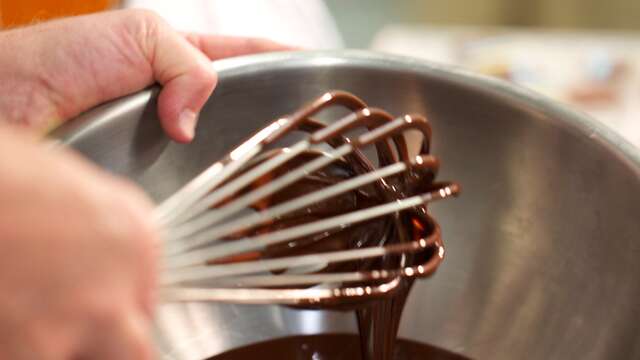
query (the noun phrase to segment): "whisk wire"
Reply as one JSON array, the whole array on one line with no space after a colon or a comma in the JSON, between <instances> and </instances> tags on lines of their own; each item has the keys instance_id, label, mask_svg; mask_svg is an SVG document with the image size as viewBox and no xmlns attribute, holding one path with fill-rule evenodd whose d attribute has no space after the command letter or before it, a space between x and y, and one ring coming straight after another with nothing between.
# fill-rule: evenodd
<instances>
[{"instance_id":1,"label":"whisk wire","mask_svg":"<svg viewBox=\"0 0 640 360\"><path fill-rule=\"evenodd\" d=\"M360 99L346 92L335 91L326 94L287 117L280 118L262 129L159 205L155 212L156 220L165 230L164 251L161 279L164 299L186 301L229 301L239 303L260 303L311 304L342 299L383 296L394 291L402 277L427 276L434 272L444 255L439 227L426 212L426 203L456 195L460 191L456 183L432 183L438 168L438 161L429 154L432 127L423 116L407 115L396 118L383 110L369 107ZM397 233L399 241L387 238L382 243L363 243L359 247L297 255L288 253L270 258L263 258L271 246L291 246L291 242L322 234L317 241L378 218L395 219L384 228L387 237L389 226L401 226L400 214L409 212L431 225L419 225L425 236L407 242L407 233ZM268 228L287 216L350 193L355 193L366 186L370 189L386 189L388 195L378 198L379 203L322 218L282 227ZM285 199L264 208L255 204L270 204L269 198L282 193L301 180L346 165L353 167L336 182L327 182L321 189ZM395 268L379 268L323 272L329 265L385 258L390 255L403 257ZM310 118L323 110L334 106L348 109L349 114L328 124ZM423 138L419 155L410 157L404 134L409 130L421 132ZM288 146L266 151L267 147L294 130L306 133L304 138ZM426 175L429 182L407 192L396 190L395 186L404 184L417 173ZM365 148L374 145L378 158L375 162L365 155ZM366 130L358 136L347 136L347 131ZM302 156L313 156L301 165ZM398 176L404 173L411 174L406 180ZM416 265L411 259L425 259ZM363 283L356 286L346 286L350 283Z\"/></svg>"},{"instance_id":2,"label":"whisk wire","mask_svg":"<svg viewBox=\"0 0 640 360\"><path fill-rule=\"evenodd\" d=\"M443 199L458 193L458 188L453 183L435 191L356 211L312 222L257 236L226 242L221 242L205 248L201 248L188 252L169 256L166 260L166 267L177 267L204 264L212 258L220 258L252 251L263 250L268 246L303 237L317 233L358 223L419 206L431 201ZM187 245L180 250L185 251L192 248Z\"/></svg>"}]
</instances>

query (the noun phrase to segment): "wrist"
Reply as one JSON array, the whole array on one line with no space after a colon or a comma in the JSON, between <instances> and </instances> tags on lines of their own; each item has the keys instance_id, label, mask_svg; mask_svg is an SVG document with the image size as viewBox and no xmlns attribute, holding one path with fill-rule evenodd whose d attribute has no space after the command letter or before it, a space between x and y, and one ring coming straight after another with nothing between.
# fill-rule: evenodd
<instances>
[{"instance_id":1,"label":"wrist","mask_svg":"<svg viewBox=\"0 0 640 360\"><path fill-rule=\"evenodd\" d=\"M0 122L6 123L10 125L28 129L40 133L44 133L59 124L61 119L49 87L44 80L39 78L39 58L32 48L25 46L25 39L21 39L21 28L0 34L0 85L0 91L3 95L0 99Z\"/></svg>"}]
</instances>

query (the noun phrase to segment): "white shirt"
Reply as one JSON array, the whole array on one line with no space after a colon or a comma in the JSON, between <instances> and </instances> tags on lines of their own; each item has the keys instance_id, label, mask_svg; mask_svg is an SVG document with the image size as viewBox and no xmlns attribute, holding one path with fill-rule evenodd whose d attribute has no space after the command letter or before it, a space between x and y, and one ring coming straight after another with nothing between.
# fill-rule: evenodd
<instances>
[{"instance_id":1,"label":"white shirt","mask_svg":"<svg viewBox=\"0 0 640 360\"><path fill-rule=\"evenodd\" d=\"M299 46L312 49L327 49L343 47L343 43L332 16L323 1L319 0L185 0L181 1L169 0L130 0L125 3L125 7L145 8L156 11L174 27L180 31L267 38L284 44Z\"/></svg>"}]
</instances>

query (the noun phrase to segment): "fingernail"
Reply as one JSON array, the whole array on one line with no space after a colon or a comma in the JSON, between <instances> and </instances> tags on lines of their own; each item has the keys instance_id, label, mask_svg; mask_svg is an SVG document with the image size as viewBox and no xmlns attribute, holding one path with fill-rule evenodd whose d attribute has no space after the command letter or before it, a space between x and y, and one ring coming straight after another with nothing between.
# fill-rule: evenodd
<instances>
[{"instance_id":1,"label":"fingernail","mask_svg":"<svg viewBox=\"0 0 640 360\"><path fill-rule=\"evenodd\" d=\"M179 127L188 138L191 139L195 136L195 128L197 121L197 114L189 109L185 109L180 113L179 118Z\"/></svg>"}]
</instances>

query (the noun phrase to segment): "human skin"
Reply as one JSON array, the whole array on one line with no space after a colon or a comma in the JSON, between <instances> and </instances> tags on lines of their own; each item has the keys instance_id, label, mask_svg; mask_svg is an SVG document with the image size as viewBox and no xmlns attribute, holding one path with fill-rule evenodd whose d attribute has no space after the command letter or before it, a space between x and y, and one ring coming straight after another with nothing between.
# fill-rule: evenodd
<instances>
[{"instance_id":1,"label":"human skin","mask_svg":"<svg viewBox=\"0 0 640 360\"><path fill-rule=\"evenodd\" d=\"M152 205L143 192L128 182L110 175L65 148L53 149L40 141L38 134L98 104L136 91L156 82L162 85L158 106L161 124L169 136L178 142L188 142L193 138L197 114L217 83L209 60L255 52L287 49L282 46L265 40L179 34L153 13L137 10L125 10L54 21L34 26L0 32L0 359L27 360L152 359L153 349L147 329L153 317L159 249L159 234L152 221Z\"/></svg>"},{"instance_id":2,"label":"human skin","mask_svg":"<svg viewBox=\"0 0 640 360\"><path fill-rule=\"evenodd\" d=\"M286 50L291 48L266 40L260 39L178 33L154 13L146 10L121 10L49 22L34 26L0 32L0 113L4 120L40 131L46 130L98 104L136 91L156 82L163 86L158 101L158 111L161 123L169 136L180 142L189 142L193 137L198 113L216 85L217 77L209 60L267 51Z\"/></svg>"}]
</instances>

